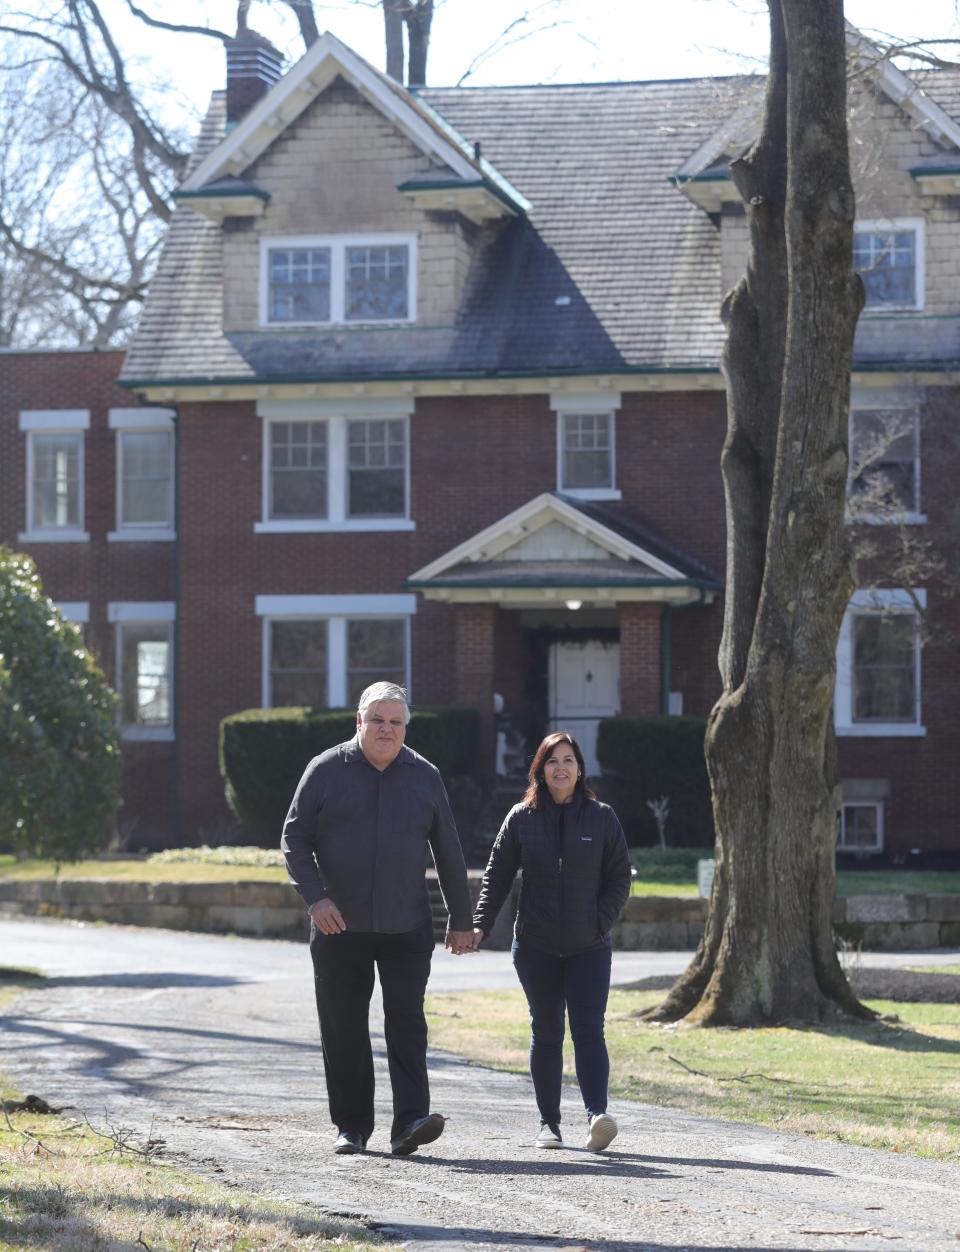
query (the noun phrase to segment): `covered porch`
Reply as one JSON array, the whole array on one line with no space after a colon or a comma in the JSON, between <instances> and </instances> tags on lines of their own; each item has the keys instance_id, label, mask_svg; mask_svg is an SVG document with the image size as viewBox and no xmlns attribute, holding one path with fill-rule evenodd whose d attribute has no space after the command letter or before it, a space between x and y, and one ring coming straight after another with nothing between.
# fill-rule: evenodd
<instances>
[{"instance_id":1,"label":"covered porch","mask_svg":"<svg viewBox=\"0 0 960 1252\"><path fill-rule=\"evenodd\" d=\"M481 715L483 773L523 774L540 737L552 730L567 729L579 739L590 774L598 772L596 743L599 720L616 715L650 715L684 711L671 686L672 620L677 609L712 603L722 586L712 573L616 509L545 492L411 575L406 584L430 599L448 604L454 616L455 702L477 708Z\"/></svg>"}]
</instances>

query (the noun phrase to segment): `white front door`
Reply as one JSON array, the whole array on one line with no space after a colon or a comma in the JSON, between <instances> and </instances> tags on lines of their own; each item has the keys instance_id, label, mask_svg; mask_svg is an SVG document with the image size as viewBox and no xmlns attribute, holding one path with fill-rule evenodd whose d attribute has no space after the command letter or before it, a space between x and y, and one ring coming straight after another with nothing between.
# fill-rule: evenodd
<instances>
[{"instance_id":1,"label":"white front door","mask_svg":"<svg viewBox=\"0 0 960 1252\"><path fill-rule=\"evenodd\" d=\"M582 642L558 642L551 645L549 661L550 707L550 731L567 730L577 739L582 749L588 775L600 773L596 753L597 732L599 719L619 714L619 643L589 640Z\"/></svg>"}]
</instances>

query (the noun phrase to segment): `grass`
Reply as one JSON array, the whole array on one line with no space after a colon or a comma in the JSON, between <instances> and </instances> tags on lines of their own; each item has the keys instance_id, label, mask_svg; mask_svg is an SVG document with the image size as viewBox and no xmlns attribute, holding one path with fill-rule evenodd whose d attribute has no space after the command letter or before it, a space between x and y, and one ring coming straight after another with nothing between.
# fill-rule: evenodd
<instances>
[{"instance_id":1,"label":"grass","mask_svg":"<svg viewBox=\"0 0 960 1252\"><path fill-rule=\"evenodd\" d=\"M765 1125L791 1132L940 1159L960 1159L960 1006L872 1002L871 1007L901 1019L896 1022L855 1023L839 1028L686 1029L641 1022L636 1013L661 1001L663 992L612 990L606 1030L611 1060L611 1094L721 1119ZM427 997L431 1044L483 1064L520 1073L528 1072L529 1018L520 989L507 991L440 994ZM572 1046L565 1047L565 1076L573 1079ZM564 1098L568 1108L579 1099L573 1091ZM531 1093L530 1121L536 1123Z\"/></svg>"},{"instance_id":2,"label":"grass","mask_svg":"<svg viewBox=\"0 0 960 1252\"><path fill-rule=\"evenodd\" d=\"M282 866L219 863L208 861L175 861L132 859L91 860L60 864L59 877L70 879L104 878L118 880L144 882L233 882L240 881L287 882L287 874ZM24 880L53 878L57 876L55 863L47 860L17 860L10 856L0 856L0 878Z\"/></svg>"},{"instance_id":3,"label":"grass","mask_svg":"<svg viewBox=\"0 0 960 1252\"><path fill-rule=\"evenodd\" d=\"M270 1201L168 1165L154 1155L142 1156L143 1146L125 1146L107 1126L95 1128L58 1116L12 1112L0 1114L0 1252L39 1252L53 1248L61 1252L89 1252L91 1248L143 1247L170 1252L216 1249L220 1252L368 1252L383 1245L363 1227L327 1218L310 1206ZM43 980L31 971L0 967L0 1007L26 987L42 985ZM0 1096L7 1101L21 1098L0 1073Z\"/></svg>"}]
</instances>

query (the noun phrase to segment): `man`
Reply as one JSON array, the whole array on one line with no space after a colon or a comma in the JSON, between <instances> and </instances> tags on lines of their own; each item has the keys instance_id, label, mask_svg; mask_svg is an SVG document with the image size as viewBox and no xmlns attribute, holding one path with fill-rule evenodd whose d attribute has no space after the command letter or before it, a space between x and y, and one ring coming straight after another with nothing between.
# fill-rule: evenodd
<instances>
[{"instance_id":1,"label":"man","mask_svg":"<svg viewBox=\"0 0 960 1252\"><path fill-rule=\"evenodd\" d=\"M367 688L359 698L356 738L326 751L309 763L295 794L284 827L281 844L290 878L306 902L312 922L310 944L331 1119L339 1130L333 1151L344 1154L363 1152L374 1125L374 1074L369 1029L369 1005L376 966L382 989L388 1063L393 1095L392 1153L405 1156L441 1135L445 1118L430 1111L426 1058L427 1032L423 1003L433 948L432 920L425 878L429 843L449 917L446 946L457 955L473 950L472 911L464 859L443 782L433 765L403 744L410 712L404 688L382 681Z\"/></svg>"}]
</instances>

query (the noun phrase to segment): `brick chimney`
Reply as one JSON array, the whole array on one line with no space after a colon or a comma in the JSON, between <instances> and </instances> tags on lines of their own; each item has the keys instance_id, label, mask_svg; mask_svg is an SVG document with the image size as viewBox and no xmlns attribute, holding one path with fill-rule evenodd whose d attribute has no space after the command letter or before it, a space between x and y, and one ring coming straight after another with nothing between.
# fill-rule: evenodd
<instances>
[{"instance_id":1,"label":"brick chimney","mask_svg":"<svg viewBox=\"0 0 960 1252\"><path fill-rule=\"evenodd\" d=\"M225 44L227 65L226 110L227 128L231 127L265 96L282 74L283 55L263 36L252 29L240 30L236 37Z\"/></svg>"}]
</instances>

